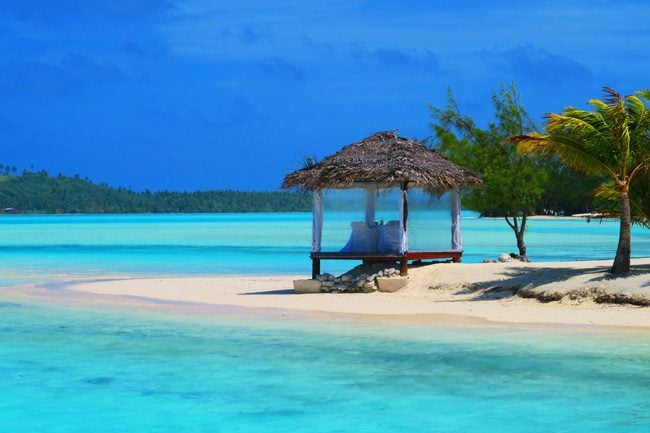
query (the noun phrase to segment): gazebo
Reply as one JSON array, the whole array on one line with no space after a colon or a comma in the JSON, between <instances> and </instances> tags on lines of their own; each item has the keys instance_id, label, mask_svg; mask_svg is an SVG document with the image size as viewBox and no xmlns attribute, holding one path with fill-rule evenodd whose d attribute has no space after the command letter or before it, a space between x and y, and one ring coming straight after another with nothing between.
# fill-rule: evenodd
<instances>
[{"instance_id":1,"label":"gazebo","mask_svg":"<svg viewBox=\"0 0 650 433\"><path fill-rule=\"evenodd\" d=\"M320 261L326 259L351 260L361 260L365 263L378 262L399 262L401 275L407 275L409 261L443 258L449 258L459 263L463 252L460 227L460 188L475 186L482 183L481 178L468 170L451 162L435 151L427 148L416 140L400 137L393 131L383 131L349 145L334 154L287 175L281 186L286 189L296 188L311 191L313 195L313 214L311 256L312 262L312 279L320 273ZM440 195L451 190L451 249L419 250L409 250L409 188L417 188L433 195ZM350 222L352 227L349 242L337 251L322 251L321 244L323 233L323 192L327 190L344 190L358 187L365 191L365 221ZM400 219L386 223L375 221L377 190L399 191L399 198L395 204Z\"/></svg>"}]
</instances>

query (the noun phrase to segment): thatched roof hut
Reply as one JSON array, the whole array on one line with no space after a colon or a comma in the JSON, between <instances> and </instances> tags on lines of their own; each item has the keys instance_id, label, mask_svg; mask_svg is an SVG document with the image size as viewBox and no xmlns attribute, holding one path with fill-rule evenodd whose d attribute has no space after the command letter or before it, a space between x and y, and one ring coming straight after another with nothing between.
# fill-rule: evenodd
<instances>
[{"instance_id":1,"label":"thatched roof hut","mask_svg":"<svg viewBox=\"0 0 650 433\"><path fill-rule=\"evenodd\" d=\"M360 259L366 262L399 261L402 274L406 274L409 260L418 260L438 258L450 258L456 262L460 261L462 250L460 231L460 189L482 183L481 178L470 171L451 162L435 151L427 148L416 140L400 137L393 131L383 131L349 145L334 154L287 175L283 182L283 188L295 188L313 191L314 198L312 234L312 278L320 273L320 259ZM451 190L451 250L409 251L408 222L408 188L420 188L430 193L441 194ZM347 189L360 188L366 190L365 207L365 221L351 221L352 230L347 244L337 251L321 251L323 223L323 191L331 189ZM379 189L384 190L399 189L399 203L394 204L399 213L399 219L385 222L376 220L376 195Z\"/></svg>"},{"instance_id":2,"label":"thatched roof hut","mask_svg":"<svg viewBox=\"0 0 650 433\"><path fill-rule=\"evenodd\" d=\"M283 182L283 188L304 188L312 191L330 188L348 188L357 183L373 183L388 187L401 187L406 184L410 187L418 187L434 193L442 193L453 189L477 185L482 182L481 178L470 171L451 162L435 151L427 148L416 140L400 137L393 131L382 131L350 145L314 164L293 172L286 176Z\"/></svg>"}]
</instances>

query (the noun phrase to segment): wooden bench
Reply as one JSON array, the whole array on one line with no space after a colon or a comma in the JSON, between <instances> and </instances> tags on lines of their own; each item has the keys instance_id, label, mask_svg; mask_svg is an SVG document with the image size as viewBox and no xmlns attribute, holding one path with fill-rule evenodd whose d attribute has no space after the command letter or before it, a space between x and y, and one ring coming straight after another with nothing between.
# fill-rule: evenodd
<instances>
[{"instance_id":1,"label":"wooden bench","mask_svg":"<svg viewBox=\"0 0 650 433\"><path fill-rule=\"evenodd\" d=\"M321 260L360 260L364 263L385 262L399 262L401 275L407 275L408 271L408 261L447 258L451 258L454 263L458 263L461 261L462 251L452 250L440 250L436 251L418 251L408 252L404 254L390 254L375 252L370 253L348 252L311 252L312 266L312 278L315 278L320 272L320 264Z\"/></svg>"}]
</instances>

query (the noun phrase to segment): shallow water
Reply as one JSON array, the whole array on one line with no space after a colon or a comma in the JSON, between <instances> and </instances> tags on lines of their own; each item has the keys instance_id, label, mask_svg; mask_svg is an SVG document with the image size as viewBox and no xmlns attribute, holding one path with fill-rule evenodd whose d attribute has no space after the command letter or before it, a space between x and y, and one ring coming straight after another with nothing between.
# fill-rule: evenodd
<instances>
[{"instance_id":1,"label":"shallow water","mask_svg":"<svg viewBox=\"0 0 650 433\"><path fill-rule=\"evenodd\" d=\"M6 215L0 217L0 257L2 261L1 284L82 276L133 275L262 274L308 274L310 270L311 214L307 213L261 214L101 215L44 215L40 216ZM615 252L619 227L616 221L592 222L588 224L583 220L545 219L530 221L526 237L530 258L535 261L611 259ZM464 262L475 262L507 252L516 251L513 233L502 219L482 219L466 212L463 217ZM449 248L450 229L448 212L438 211L421 218L416 211L411 214L411 248ZM323 241L326 248L337 250L345 244L349 235L351 215L343 213L326 214L326 231ZM633 257L650 257L650 230L634 227L633 232ZM357 263L330 261L322 263L324 271L341 272Z\"/></svg>"},{"instance_id":2,"label":"shallow water","mask_svg":"<svg viewBox=\"0 0 650 433\"><path fill-rule=\"evenodd\" d=\"M650 432L650 334L594 332L578 328L553 329L478 325L417 325L364 322L272 321L253 317L180 318L46 307L6 302L0 308L0 431L17 433L41 431L56 432L383 432Z\"/></svg>"}]
</instances>

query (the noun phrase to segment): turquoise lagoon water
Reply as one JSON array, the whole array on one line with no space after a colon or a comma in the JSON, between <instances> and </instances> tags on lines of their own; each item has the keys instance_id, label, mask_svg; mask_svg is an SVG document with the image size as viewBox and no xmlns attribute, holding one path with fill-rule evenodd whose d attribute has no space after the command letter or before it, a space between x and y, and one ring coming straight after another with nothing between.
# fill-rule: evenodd
<instances>
[{"instance_id":1,"label":"turquoise lagoon water","mask_svg":"<svg viewBox=\"0 0 650 433\"><path fill-rule=\"evenodd\" d=\"M369 322L323 323L230 317L191 319L45 307L14 303L0 303L0 431L5 432L336 432L520 432L608 432L650 432L650 334L593 332L577 328L551 330L483 325L416 325Z\"/></svg>"},{"instance_id":2,"label":"turquoise lagoon water","mask_svg":"<svg viewBox=\"0 0 650 433\"><path fill-rule=\"evenodd\" d=\"M7 215L0 217L0 255L1 263L0 284L73 276L130 275L263 274L306 274L310 272L309 251L311 239L311 215L307 213L264 213L258 214L102 215ZM526 238L530 258L535 261L609 259L614 256L619 227L616 221L592 222L588 224L583 220L547 219L530 221ZM475 262L507 252L516 251L513 233L502 219L482 219L467 211L463 217L464 262ZM447 212L428 213L426 217L413 211L410 226L412 249L433 247L449 249L449 217ZM349 222L359 217L344 213L326 214L323 243L326 248L337 250L346 243L350 231ZM634 227L633 232L633 257L650 257L650 230ZM324 262L323 270L333 272L342 272L355 264L347 262Z\"/></svg>"},{"instance_id":3,"label":"turquoise lagoon water","mask_svg":"<svg viewBox=\"0 0 650 433\"><path fill-rule=\"evenodd\" d=\"M650 334L593 332L578 328L554 329L468 325L414 325L373 322L319 322L313 319L273 320L218 310L211 316L178 317L9 302L0 302L0 432L376 432L650 432ZM222 214L206 215L8 216L0 218L0 282L6 284L62 278L124 274L129 275L309 273L310 214ZM562 220L531 221L528 243L533 260L567 260L611 257L616 246L617 224ZM468 213L463 221L466 262L512 250L512 234L501 220L477 219ZM438 222L413 217L414 242L434 242L448 234L447 214L440 214ZM349 218L344 215L326 222L330 231L323 243L334 249L348 238ZM649 233L635 228L634 255L650 255ZM343 269L347 263L331 264Z\"/></svg>"}]
</instances>

